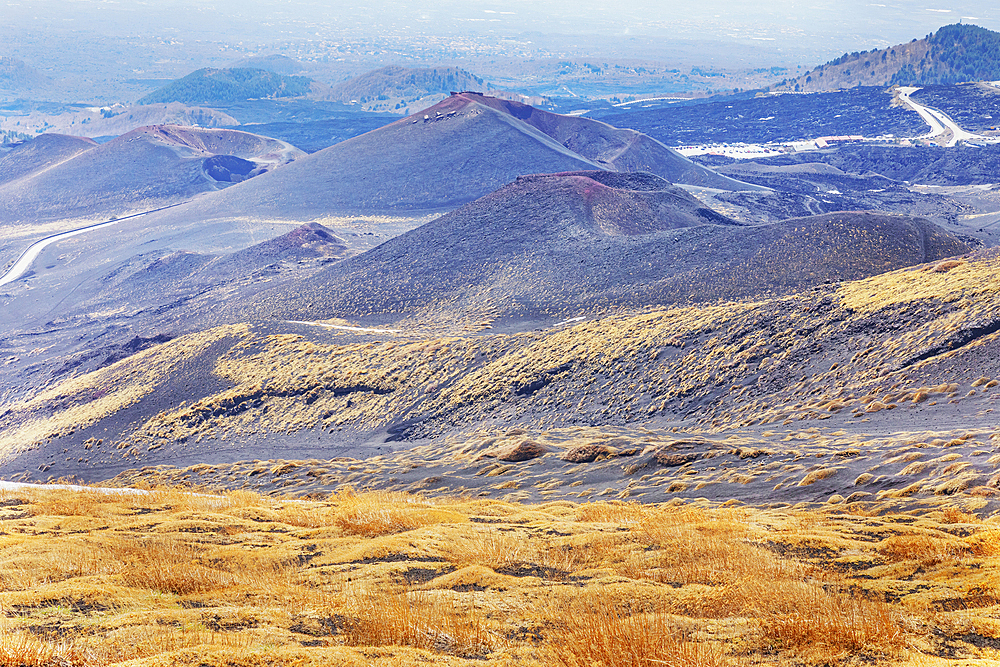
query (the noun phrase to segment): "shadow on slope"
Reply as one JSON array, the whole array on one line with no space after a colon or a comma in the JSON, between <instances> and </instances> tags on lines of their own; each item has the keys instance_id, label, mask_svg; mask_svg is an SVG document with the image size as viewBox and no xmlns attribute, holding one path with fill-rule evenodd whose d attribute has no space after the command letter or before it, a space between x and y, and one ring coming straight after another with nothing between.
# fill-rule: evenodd
<instances>
[{"instance_id":1,"label":"shadow on slope","mask_svg":"<svg viewBox=\"0 0 1000 667\"><path fill-rule=\"evenodd\" d=\"M6 363L0 366L0 401L32 393L75 374L91 371L126 355L122 352L136 336L146 339L168 338L200 328L205 321L214 321L220 304L236 297L242 289L253 289L276 279L311 275L323 266L352 254L344 241L322 226L311 222L278 237L232 253L221 254L180 251L165 247L147 248L138 254L112 260L84 275L62 281L58 288L49 290L49 299L40 303L34 290L15 290L3 300L2 311L9 316L0 340Z\"/></svg>"},{"instance_id":2,"label":"shadow on slope","mask_svg":"<svg viewBox=\"0 0 1000 667\"><path fill-rule=\"evenodd\" d=\"M211 302L210 308L231 297L235 285L244 286L251 290L258 289L260 284L294 266L307 264L311 266L341 260L349 254L346 243L321 224L308 223L281 236L229 254L215 255L183 251L175 251L139 258L120 267L103 278L101 291L91 299L80 302L75 313L84 313L97 309L129 308L148 315L161 315L188 303L194 296L204 296ZM177 315L182 318L192 316L188 313Z\"/></svg>"},{"instance_id":3,"label":"shadow on slope","mask_svg":"<svg viewBox=\"0 0 1000 667\"><path fill-rule=\"evenodd\" d=\"M505 431L518 424L542 434L559 427L633 425L626 443L604 443L625 461L610 461L593 483L676 468L723 454L731 461L796 459L800 464L780 471L787 500L824 499L853 486L866 493L906 488L923 477L947 494L980 484L995 473L995 459L975 459L966 466L937 465L990 453L957 440L902 433L890 444L879 435L909 431L995 432L996 378L1000 376L997 251L992 250L775 298L676 308L652 308L529 333L454 337L419 336L412 333L364 335L287 326L228 326L181 337L22 401L10 402L0 414L0 472L44 479L46 475L75 474L90 480L140 466L367 455L390 440L433 438L415 475L397 468L379 483L441 483L440 474L475 476L486 463L470 459L471 433L485 427ZM751 479L732 479L722 459L700 469L706 482L732 484L711 492L727 497L770 492L780 472L769 465L751 489ZM652 434L641 426L686 432L661 453L622 450L648 446ZM521 463L494 438L471 448L474 457ZM438 459L450 449L462 449L462 472ZM342 472L337 483L355 483L364 478L331 461ZM897 448L921 456L889 460L882 455ZM808 444L821 422L826 434L820 448ZM947 453L953 455L903 469L917 458ZM691 485L670 493L706 494Z\"/></svg>"},{"instance_id":4,"label":"shadow on slope","mask_svg":"<svg viewBox=\"0 0 1000 667\"><path fill-rule=\"evenodd\" d=\"M651 137L631 129L620 129L602 122L580 116L568 116L551 113L517 102L484 96L476 93L462 93L455 98L468 98L504 112L538 129L564 146L610 170L624 172L649 172L674 183L727 190L762 190L766 189L724 176L696 163Z\"/></svg>"}]
</instances>

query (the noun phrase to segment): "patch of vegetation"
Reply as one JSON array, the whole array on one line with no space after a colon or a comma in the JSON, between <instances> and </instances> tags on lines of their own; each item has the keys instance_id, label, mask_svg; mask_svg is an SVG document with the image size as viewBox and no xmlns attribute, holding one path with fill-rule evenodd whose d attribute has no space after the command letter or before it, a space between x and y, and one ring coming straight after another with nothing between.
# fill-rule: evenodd
<instances>
[{"instance_id":1,"label":"patch of vegetation","mask_svg":"<svg viewBox=\"0 0 1000 667\"><path fill-rule=\"evenodd\" d=\"M32 135L11 130L0 130L0 146L9 146L22 143L33 138Z\"/></svg>"},{"instance_id":2,"label":"patch of vegetation","mask_svg":"<svg viewBox=\"0 0 1000 667\"><path fill-rule=\"evenodd\" d=\"M331 98L347 103L356 102L365 105L372 103L391 100L397 103L402 99L404 107L407 100L416 101L428 95L471 90L482 91L484 84L483 79L463 69L455 67L429 68L407 68L396 66L388 66L367 73L336 85L331 90Z\"/></svg>"},{"instance_id":3,"label":"patch of vegetation","mask_svg":"<svg viewBox=\"0 0 1000 667\"><path fill-rule=\"evenodd\" d=\"M539 332L441 337L422 333L384 335L369 342L312 341L301 335L260 333L246 327L222 328L176 339L57 386L31 400L12 405L2 417L7 452L57 439L78 451L86 428L112 423L115 415L167 386L169 373L217 343L209 362L223 386L186 389L186 399L115 432L115 459L120 471L143 464L164 447L195 452L216 440L241 440L253 434L329 433L332 439L387 428L394 439L439 436L452 429L485 423L529 423L541 430L574 425L640 424L662 415L691 420L692 428L717 429L830 418L841 413L863 417L888 410L916 410L939 400L987 407L988 380L974 386L978 378L997 375L996 358L987 356L997 341L998 260L994 251L964 258L932 262L859 281L823 286L805 294L743 302L632 311ZM778 240L776 258L763 269L784 273L814 261ZM869 237L858 231L862 247Z\"/></svg>"},{"instance_id":4,"label":"patch of vegetation","mask_svg":"<svg viewBox=\"0 0 1000 667\"><path fill-rule=\"evenodd\" d=\"M815 92L848 89L858 86L952 84L970 81L992 81L1000 78L1000 34L971 24L954 24L945 26L921 39L880 50L847 53L796 78L786 79L771 88L775 90Z\"/></svg>"}]
</instances>

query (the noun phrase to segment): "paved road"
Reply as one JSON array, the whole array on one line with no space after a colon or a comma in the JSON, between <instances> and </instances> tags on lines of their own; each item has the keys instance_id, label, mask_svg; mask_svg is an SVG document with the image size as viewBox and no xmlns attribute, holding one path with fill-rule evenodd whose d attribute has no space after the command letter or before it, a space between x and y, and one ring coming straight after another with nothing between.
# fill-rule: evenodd
<instances>
[{"instance_id":1,"label":"paved road","mask_svg":"<svg viewBox=\"0 0 1000 667\"><path fill-rule=\"evenodd\" d=\"M31 244L21 255L15 263L0 279L0 287L13 282L26 273L43 249L49 245L64 239L102 228L114 225L126 220L171 208L181 204L174 204L126 216L105 222L90 225L46 237Z\"/></svg>"},{"instance_id":2,"label":"paved road","mask_svg":"<svg viewBox=\"0 0 1000 667\"><path fill-rule=\"evenodd\" d=\"M645 102L660 101L667 100L672 102L687 101L691 100L693 98L683 97L678 97L658 97L644 98L611 105L614 107L620 108Z\"/></svg>"},{"instance_id":3,"label":"paved road","mask_svg":"<svg viewBox=\"0 0 1000 667\"><path fill-rule=\"evenodd\" d=\"M932 128L930 132L917 138L932 138L943 134L946 129L951 130L953 136L946 145L953 148L959 141L970 141L968 140L995 142L997 138L979 135L965 131L960 127L949 117L939 110L924 106L912 100L911 95L922 88L916 87L901 87L899 90L901 99L921 116Z\"/></svg>"}]
</instances>

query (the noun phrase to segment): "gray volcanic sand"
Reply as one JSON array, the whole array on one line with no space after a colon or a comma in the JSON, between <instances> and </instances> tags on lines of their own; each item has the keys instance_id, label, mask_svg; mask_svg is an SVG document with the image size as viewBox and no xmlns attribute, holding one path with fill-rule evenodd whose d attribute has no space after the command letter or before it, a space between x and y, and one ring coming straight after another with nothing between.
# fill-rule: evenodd
<instances>
[{"instance_id":1,"label":"gray volcanic sand","mask_svg":"<svg viewBox=\"0 0 1000 667\"><path fill-rule=\"evenodd\" d=\"M194 224L149 239L140 217L48 246L34 262L39 271L32 271L18 281L0 287L0 302L6 316L0 331L0 380L4 396L23 395L65 374L84 372L145 348L147 343L136 347L134 339L171 338L198 326L199 318L213 317L219 303L231 297L238 285L263 285L276 278L297 274L310 275L326 264L363 250L388 237L421 221L327 220L343 237L326 226L311 223L293 228L285 224L247 224L240 239L234 232L214 234L214 227ZM202 252L187 251L193 246Z\"/></svg>"},{"instance_id":2,"label":"gray volcanic sand","mask_svg":"<svg viewBox=\"0 0 1000 667\"><path fill-rule=\"evenodd\" d=\"M657 501L683 497L762 502L908 502L935 495L991 498L995 490L995 390L971 384L979 373L997 373L994 318L976 309L976 321L949 319L956 300L893 306L869 315L836 304L834 283L929 261L917 275L939 276L935 259L968 252L969 246L919 218L868 213L833 214L754 228L734 225L685 192L651 177L602 171L529 177L399 237L443 207L454 207L475 188L530 163L592 169L608 156L581 157L517 115L455 97L447 107L336 147L176 209L134 219L49 247L35 263L36 273L1 291L14 317L0 340L0 380L6 405L54 382L148 352L104 376L106 385L56 393L33 404L0 411L0 424L27 434L4 462L5 471L34 479L66 477L218 485L300 494L324 493L343 485L524 499L611 498ZM621 308L792 294L765 307L745 300L721 319L669 339L616 341L615 361L583 354L589 329L565 337L566 347L545 349L545 332L490 338L475 326L513 334L575 317L597 318ZM57 423L77 407L90 409L149 363L158 368L158 343L208 325L250 321L249 350L229 356L237 373L224 380L214 371L242 334L232 333L150 377L151 392L88 421ZM442 361L442 383L411 380L421 374L405 367L381 378L378 363L393 336L331 333L344 316L353 324L412 327L398 339L412 357L434 363L435 338L458 332L456 371ZM310 356L292 344L271 370L281 381L243 387L239 373L256 374L264 340L297 341L296 334L333 359L361 340L376 353L359 382L348 367L310 375ZM855 367L854 388L899 394L891 383L953 382L927 400L900 399L896 409L871 410L876 401L848 397L836 366ZM878 335L912 332L913 349L898 349L875 374ZM465 373L489 389L469 400L438 401ZM706 362L692 390L671 394L693 371L674 362L701 349ZM470 132L483 141L504 138L505 163L478 143L447 140ZM170 412L175 420L149 438L140 432L151 418ZM380 160L395 140L409 153L403 165ZM364 215L330 214L354 196L367 208ZM514 371L475 374L499 359ZM271 238L294 228L300 240L287 244ZM296 218L319 219L324 227L299 228ZM936 318L942 325L925 336L918 325ZM931 369L911 380L901 370L909 366ZM312 324L282 322L285 318L323 320ZM965 356L940 361L959 347ZM368 399L391 395L388 405Z\"/></svg>"},{"instance_id":3,"label":"gray volcanic sand","mask_svg":"<svg viewBox=\"0 0 1000 667\"><path fill-rule=\"evenodd\" d=\"M924 219L859 212L836 213L752 227L737 226L684 191L654 176L596 172L570 172L522 177L495 192L362 254L330 267L298 284L281 282L226 305L229 319L321 319L330 315L395 317L447 305L448 309L489 312L494 318L570 315L586 308L703 302L801 290L826 282L850 280L965 252L969 246Z\"/></svg>"},{"instance_id":4,"label":"gray volcanic sand","mask_svg":"<svg viewBox=\"0 0 1000 667\"><path fill-rule=\"evenodd\" d=\"M897 431L880 424L825 426L804 423L801 428L751 429L718 433L680 432L652 426L581 427L539 432L519 429L448 438L393 453L317 460L254 460L231 465L153 466L123 473L110 483L124 486L140 483L192 484L298 495L321 494L349 485L357 489L398 490L432 495L472 495L530 502L558 500L632 500L646 503L684 499L733 500L758 505L808 503L918 503L920 499L946 496L992 498L997 492L996 464L1000 461L1000 430L988 418L972 428ZM1000 393L995 393L981 403L1000 408ZM518 448L536 457L516 461Z\"/></svg>"},{"instance_id":5,"label":"gray volcanic sand","mask_svg":"<svg viewBox=\"0 0 1000 667\"><path fill-rule=\"evenodd\" d=\"M941 428L981 428L991 424L989 377L1000 373L995 353L998 327L987 298L966 306L930 299L866 312L851 305L849 289L875 289L848 283L759 302L640 312L559 325L546 330L504 335L469 332L448 340L432 329L376 334L338 330L314 324L272 322L196 334L157 346L158 340L138 340L128 349L107 347L92 358L76 356L72 375L122 362L31 402L17 403L11 395L0 422L7 431L4 470L38 477L76 475L92 480L136 466L196 460L221 464L252 458L303 458L325 453L369 452L387 442L466 436L478 430L522 423L536 432L585 425L672 424L705 436L712 428L733 430L766 422L786 426L800 420L841 424L847 430L872 420L887 432ZM990 285L995 251L973 257L899 271L884 280L933 286L948 295L949 285ZM182 255L156 269L197 273L216 261ZM22 351L3 370L19 374L30 391L32 378L20 372L35 354ZM108 455L85 445L94 439L116 444ZM76 326L56 323L47 335L59 338ZM51 340L43 332L27 338L36 342ZM327 241L332 252L344 245Z\"/></svg>"},{"instance_id":6,"label":"gray volcanic sand","mask_svg":"<svg viewBox=\"0 0 1000 667\"><path fill-rule=\"evenodd\" d=\"M5 153L0 154L0 186L52 167L96 146L96 141L79 137L46 133L20 145Z\"/></svg>"}]
</instances>

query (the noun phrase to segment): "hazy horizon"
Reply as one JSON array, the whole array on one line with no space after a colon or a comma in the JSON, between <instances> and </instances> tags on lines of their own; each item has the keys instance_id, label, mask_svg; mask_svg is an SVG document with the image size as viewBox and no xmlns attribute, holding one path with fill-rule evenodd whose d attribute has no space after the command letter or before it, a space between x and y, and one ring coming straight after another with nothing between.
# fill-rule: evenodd
<instances>
[{"instance_id":1,"label":"hazy horizon","mask_svg":"<svg viewBox=\"0 0 1000 667\"><path fill-rule=\"evenodd\" d=\"M878 2L820 0L806 6L793 0L779 0L767 4L682 0L665 3L646 0L615 6L595 0L491 0L469 1L445 0L432 4L402 0L361 3L334 3L305 0L266 2L259 0L73 0L37 0L6 3L3 32L8 38L4 50L9 52L12 35L71 36L80 39L155 37L226 42L249 53L287 51L292 42L348 41L407 36L460 36L494 38L554 37L588 35L625 38L649 38L757 46L764 51L829 54L887 46L921 37L944 25L961 21L1000 31L1000 9L982 0L959 2ZM593 48L603 50L602 39Z\"/></svg>"},{"instance_id":2,"label":"hazy horizon","mask_svg":"<svg viewBox=\"0 0 1000 667\"><path fill-rule=\"evenodd\" d=\"M279 54L324 68L309 73L331 83L385 65L459 65L482 76L495 77L522 62L554 60L655 63L668 66L704 66L734 70L764 68L809 69L844 53L885 47L922 37L946 24L963 21L1000 31L1000 10L982 0L936 3L820 0L805 6L792 0L731 5L721 0L658 2L644 0L617 7L593 0L516 0L442 1L433 5L409 0L383 0L365 4L291 0L268 2L261 0L37 0L6 3L0 34L0 56L21 60L59 86L58 99L107 103L138 98L151 82L177 78L202 67L225 67L248 57Z\"/></svg>"}]
</instances>

